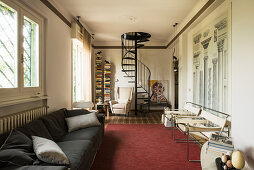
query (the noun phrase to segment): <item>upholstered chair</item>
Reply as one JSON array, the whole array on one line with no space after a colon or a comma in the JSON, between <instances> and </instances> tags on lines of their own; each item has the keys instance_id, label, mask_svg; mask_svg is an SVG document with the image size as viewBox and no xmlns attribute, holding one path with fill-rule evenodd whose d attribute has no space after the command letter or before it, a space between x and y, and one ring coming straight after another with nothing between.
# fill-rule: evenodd
<instances>
[{"instance_id":1,"label":"upholstered chair","mask_svg":"<svg viewBox=\"0 0 254 170\"><path fill-rule=\"evenodd\" d=\"M131 103L133 92L133 87L118 87L117 90L117 95L116 100L111 100L110 102L110 106L112 114L120 114L129 115L130 107L131 107Z\"/></svg>"}]
</instances>

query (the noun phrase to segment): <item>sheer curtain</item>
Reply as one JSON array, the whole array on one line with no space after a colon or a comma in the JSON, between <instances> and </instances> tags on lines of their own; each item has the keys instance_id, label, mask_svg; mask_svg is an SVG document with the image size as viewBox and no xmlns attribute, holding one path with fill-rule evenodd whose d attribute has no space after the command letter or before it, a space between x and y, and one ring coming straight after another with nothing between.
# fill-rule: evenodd
<instances>
[{"instance_id":1,"label":"sheer curtain","mask_svg":"<svg viewBox=\"0 0 254 170\"><path fill-rule=\"evenodd\" d=\"M87 31L84 27L83 42L83 48L84 52L83 53L84 57L83 70L83 82L84 100L87 101L92 101L92 79L91 64L91 36Z\"/></svg>"}]
</instances>

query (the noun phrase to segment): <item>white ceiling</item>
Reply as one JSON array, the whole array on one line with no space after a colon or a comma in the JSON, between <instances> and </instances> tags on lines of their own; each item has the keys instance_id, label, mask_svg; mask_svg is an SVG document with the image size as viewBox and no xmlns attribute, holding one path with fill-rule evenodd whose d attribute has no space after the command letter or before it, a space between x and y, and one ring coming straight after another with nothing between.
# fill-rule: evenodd
<instances>
[{"instance_id":1,"label":"white ceiling","mask_svg":"<svg viewBox=\"0 0 254 170\"><path fill-rule=\"evenodd\" d=\"M146 32L150 33L152 35L151 40L152 44L163 45L167 44L170 34L174 33L173 28L174 23L176 22L180 23L197 3L200 0L130 0L126 1L122 0L54 0L55 3L60 6L74 16L81 16L81 21L88 27L91 32L95 34L94 39L95 37L94 44L98 43L102 44L102 42L106 43L111 42L120 42L120 38L121 34L128 32L133 32L137 31Z\"/></svg>"}]
</instances>

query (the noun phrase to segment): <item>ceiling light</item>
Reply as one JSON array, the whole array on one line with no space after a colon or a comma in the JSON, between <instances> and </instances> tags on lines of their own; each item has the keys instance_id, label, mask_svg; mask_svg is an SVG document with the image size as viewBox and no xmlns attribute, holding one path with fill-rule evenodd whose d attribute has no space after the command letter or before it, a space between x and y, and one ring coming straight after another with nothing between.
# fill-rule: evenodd
<instances>
[{"instance_id":1,"label":"ceiling light","mask_svg":"<svg viewBox=\"0 0 254 170\"><path fill-rule=\"evenodd\" d=\"M136 23L136 17L132 16L130 16L129 19L131 23Z\"/></svg>"}]
</instances>

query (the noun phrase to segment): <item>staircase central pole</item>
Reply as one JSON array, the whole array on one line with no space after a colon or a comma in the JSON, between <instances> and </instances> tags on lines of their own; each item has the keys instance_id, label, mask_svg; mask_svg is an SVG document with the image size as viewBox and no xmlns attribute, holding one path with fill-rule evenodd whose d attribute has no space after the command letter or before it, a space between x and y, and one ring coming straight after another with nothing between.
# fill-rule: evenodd
<instances>
[{"instance_id":1,"label":"staircase central pole","mask_svg":"<svg viewBox=\"0 0 254 170\"><path fill-rule=\"evenodd\" d=\"M137 117L137 109L138 111L137 105L138 107L137 100L137 95L138 97L137 92L137 85L138 81L137 83L138 79L137 80L138 72L137 68L138 70L137 65L137 32L135 32L135 114Z\"/></svg>"}]
</instances>

